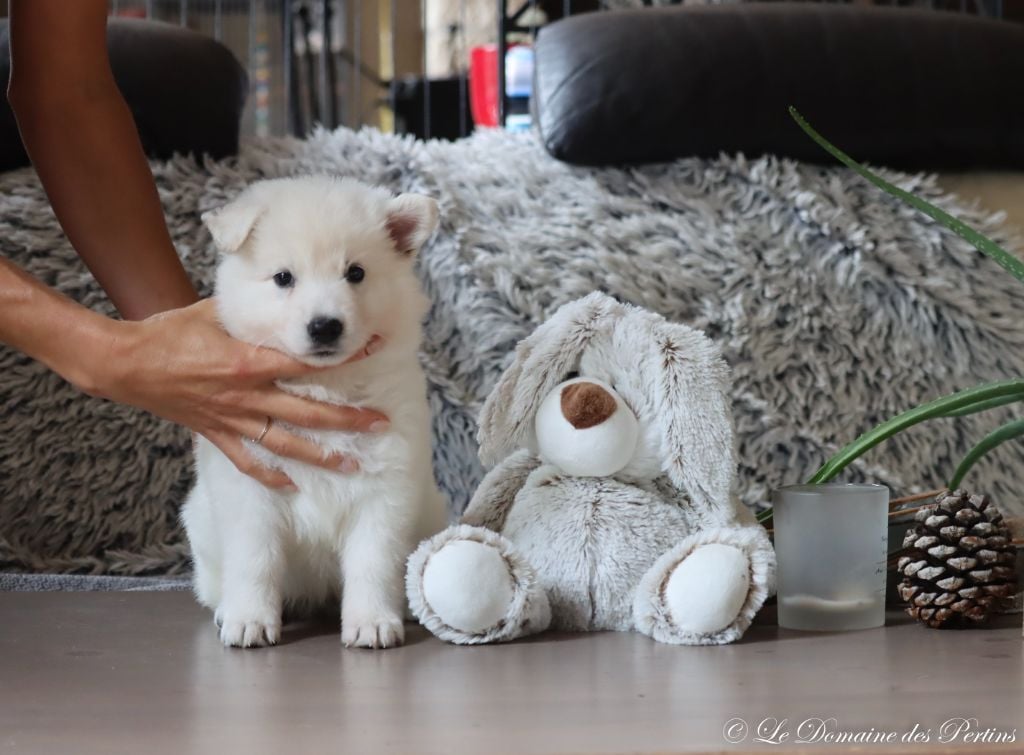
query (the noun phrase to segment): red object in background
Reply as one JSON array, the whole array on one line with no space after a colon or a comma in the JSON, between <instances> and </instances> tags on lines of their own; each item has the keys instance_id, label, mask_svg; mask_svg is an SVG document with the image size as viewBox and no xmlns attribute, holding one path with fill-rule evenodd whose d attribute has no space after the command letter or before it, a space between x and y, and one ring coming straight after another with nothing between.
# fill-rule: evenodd
<instances>
[{"instance_id":1,"label":"red object in background","mask_svg":"<svg viewBox=\"0 0 1024 755\"><path fill-rule=\"evenodd\" d=\"M497 45L490 44L472 48L470 56L469 81L471 113L475 126L497 127L499 119L498 72L498 52Z\"/></svg>"}]
</instances>

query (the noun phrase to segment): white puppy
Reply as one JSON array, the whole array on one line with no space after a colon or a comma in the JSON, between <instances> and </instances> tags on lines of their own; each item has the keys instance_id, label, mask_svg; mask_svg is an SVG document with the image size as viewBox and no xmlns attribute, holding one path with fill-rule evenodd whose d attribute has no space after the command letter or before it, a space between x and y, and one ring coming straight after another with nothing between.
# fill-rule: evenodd
<instances>
[{"instance_id":1,"label":"white puppy","mask_svg":"<svg viewBox=\"0 0 1024 755\"><path fill-rule=\"evenodd\" d=\"M363 433L294 431L318 441L326 454L341 453L359 464L356 474L341 474L277 457L251 442L247 445L260 460L286 472L299 492L270 490L242 473L211 443L200 437L197 449L197 482L182 512L194 559L195 590L200 602L214 609L224 645L251 647L278 642L284 607L310 608L341 596L342 642L357 647L391 647L403 642L404 562L419 540L445 526L445 504L433 481L426 383L417 355L427 303L413 270L413 257L437 225L437 206L433 199L412 194L398 196L348 180L306 178L269 180L251 186L229 205L202 216L222 254L216 278L216 297L220 319L231 336L279 350L308 363L338 366L283 385L289 391L334 403L380 410L391 420L386 431ZM369 357L342 365L372 342L380 345Z\"/></svg>"}]
</instances>

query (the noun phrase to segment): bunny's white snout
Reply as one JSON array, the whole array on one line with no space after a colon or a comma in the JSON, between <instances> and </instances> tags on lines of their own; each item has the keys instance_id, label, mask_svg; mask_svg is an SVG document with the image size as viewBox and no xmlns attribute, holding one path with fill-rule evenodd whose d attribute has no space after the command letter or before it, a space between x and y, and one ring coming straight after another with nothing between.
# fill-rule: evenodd
<instances>
[{"instance_id":1,"label":"bunny's white snout","mask_svg":"<svg viewBox=\"0 0 1024 755\"><path fill-rule=\"evenodd\" d=\"M578 378L559 384L541 403L535 419L535 430L539 455L547 463L555 465L566 474L574 476L607 476L619 471L629 463L636 450L639 430L636 417L614 389L601 381L590 378Z\"/></svg>"}]
</instances>

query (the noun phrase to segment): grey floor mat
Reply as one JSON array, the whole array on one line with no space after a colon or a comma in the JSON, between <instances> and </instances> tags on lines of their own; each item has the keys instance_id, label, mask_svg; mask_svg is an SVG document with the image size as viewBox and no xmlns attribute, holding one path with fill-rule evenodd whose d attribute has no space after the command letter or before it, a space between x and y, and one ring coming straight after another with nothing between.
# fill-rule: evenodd
<instances>
[{"instance_id":1,"label":"grey floor mat","mask_svg":"<svg viewBox=\"0 0 1024 755\"><path fill-rule=\"evenodd\" d=\"M190 589L190 578L185 576L173 577L130 577L83 575L37 574L20 574L0 573L0 591L9 592L71 591L75 592L94 591L181 591Z\"/></svg>"},{"instance_id":2,"label":"grey floor mat","mask_svg":"<svg viewBox=\"0 0 1024 755\"><path fill-rule=\"evenodd\" d=\"M186 157L152 164L171 234L193 280L209 294L216 256L200 213L223 205L255 179L323 173L435 196L441 203L441 228L421 253L418 269L432 304L421 354L429 383L436 477L458 515L483 476L475 441L477 412L520 341L562 304L597 289L708 332L731 364L738 456L736 492L748 506L764 507L776 487L808 479L822 462L857 435L900 411L968 386L1024 374L1024 286L955 235L838 165L823 167L774 158L730 155L627 168L581 168L553 160L535 136L486 129L458 142L419 142L372 131L316 131L306 139L258 140L230 160L198 162ZM189 432L130 407L83 395L43 365L0 345L0 571L124 575L185 574L191 565L178 514L193 476ZM33 170L0 174L0 254L70 297L106 315L112 306L69 244ZM842 479L884 483L898 495L939 487L978 440L1012 416L1006 409L914 427L850 466ZM1018 470L1024 467L1024 444L1006 444L972 468L968 486L991 497L1006 515L1024 515ZM933 178L882 171L888 179L996 237L1014 252L1024 247L999 227L999 219L942 191Z\"/></svg>"}]
</instances>

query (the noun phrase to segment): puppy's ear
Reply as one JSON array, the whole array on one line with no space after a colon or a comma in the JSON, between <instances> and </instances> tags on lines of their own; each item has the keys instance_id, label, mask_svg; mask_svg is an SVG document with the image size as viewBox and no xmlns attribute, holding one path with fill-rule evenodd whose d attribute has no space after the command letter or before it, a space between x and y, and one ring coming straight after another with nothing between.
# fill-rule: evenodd
<instances>
[{"instance_id":1,"label":"puppy's ear","mask_svg":"<svg viewBox=\"0 0 1024 755\"><path fill-rule=\"evenodd\" d=\"M406 256L414 256L437 228L439 214L437 202L429 197L416 194L402 194L388 202L386 226L389 235L397 251Z\"/></svg>"},{"instance_id":2,"label":"puppy's ear","mask_svg":"<svg viewBox=\"0 0 1024 755\"><path fill-rule=\"evenodd\" d=\"M582 354L595 335L613 326L614 320L625 309L623 305L608 295L597 292L565 304L517 345L514 361L504 372L486 400L480 414L478 436L481 461L488 466L495 464L516 449L528 446L532 438L535 416L543 399L565 378L566 373L577 368Z\"/></svg>"},{"instance_id":3,"label":"puppy's ear","mask_svg":"<svg viewBox=\"0 0 1024 755\"><path fill-rule=\"evenodd\" d=\"M241 193L236 199L220 208L202 214L201 219L210 232L216 245L222 252L229 253L237 252L251 235L259 219L266 210L266 205L256 187L250 187Z\"/></svg>"},{"instance_id":4,"label":"puppy's ear","mask_svg":"<svg viewBox=\"0 0 1024 755\"><path fill-rule=\"evenodd\" d=\"M661 321L652 328L653 340L647 364L642 371L651 378L649 386L661 424L663 469L675 487L687 494L693 504L705 512L721 515L732 510L731 489L737 466L730 396L730 372L716 345L702 332L683 325Z\"/></svg>"}]
</instances>

